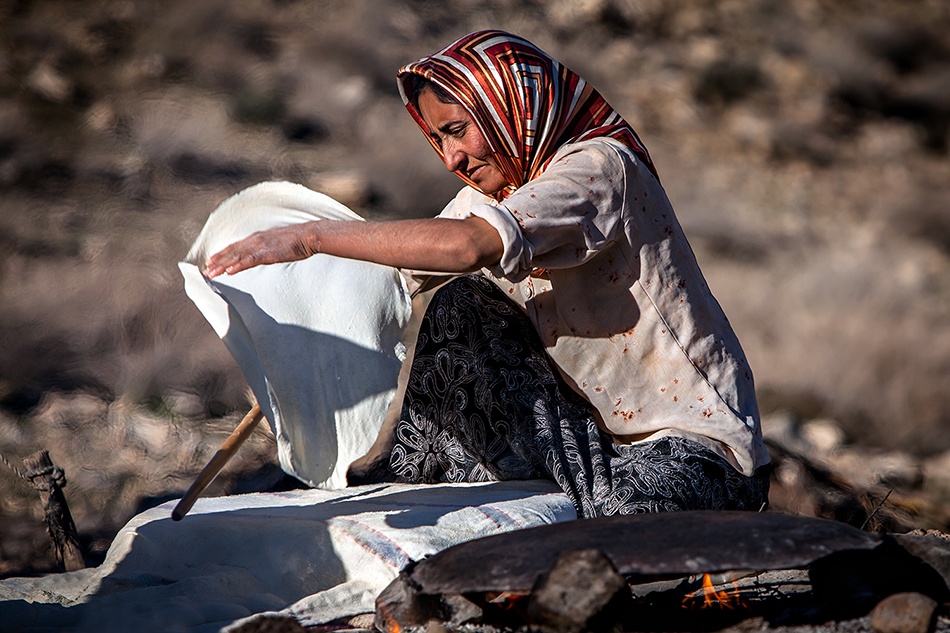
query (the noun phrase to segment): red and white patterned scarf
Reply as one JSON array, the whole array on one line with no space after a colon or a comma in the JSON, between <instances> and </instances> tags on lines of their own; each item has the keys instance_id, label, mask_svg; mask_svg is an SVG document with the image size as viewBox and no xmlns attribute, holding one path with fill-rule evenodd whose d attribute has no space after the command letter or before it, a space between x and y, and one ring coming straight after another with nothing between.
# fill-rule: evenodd
<instances>
[{"instance_id":1,"label":"red and white patterned scarf","mask_svg":"<svg viewBox=\"0 0 950 633\"><path fill-rule=\"evenodd\" d=\"M408 99L408 79L413 75L422 76L441 88L458 101L473 118L495 154L495 158L510 186L495 196L504 199L514 190L541 174L560 146L597 137L611 137L629 146L656 177L655 168L648 152L631 126L582 78L523 38L499 30L486 30L467 35L435 54L404 66L397 74L399 89L408 110L438 154L442 155L420 114ZM456 172L463 181L477 189L476 185L460 172Z\"/></svg>"}]
</instances>

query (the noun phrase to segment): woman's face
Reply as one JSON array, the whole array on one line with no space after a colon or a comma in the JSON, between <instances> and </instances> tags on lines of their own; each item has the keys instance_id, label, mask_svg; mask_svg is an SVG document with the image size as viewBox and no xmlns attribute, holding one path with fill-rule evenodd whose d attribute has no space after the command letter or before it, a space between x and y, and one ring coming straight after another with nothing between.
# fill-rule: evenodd
<instances>
[{"instance_id":1,"label":"woman's face","mask_svg":"<svg viewBox=\"0 0 950 633\"><path fill-rule=\"evenodd\" d=\"M430 134L442 151L445 165L450 172L462 172L487 195L492 195L504 189L508 184L498 167L487 141L470 115L459 103L447 104L438 100L432 90L426 89L421 92L418 100L419 112L429 129Z\"/></svg>"}]
</instances>

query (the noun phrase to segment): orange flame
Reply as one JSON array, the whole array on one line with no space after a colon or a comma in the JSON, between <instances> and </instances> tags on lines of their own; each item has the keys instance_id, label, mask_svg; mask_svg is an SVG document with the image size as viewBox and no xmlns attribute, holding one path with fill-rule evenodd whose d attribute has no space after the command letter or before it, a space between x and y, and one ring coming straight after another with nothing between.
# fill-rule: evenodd
<instances>
[{"instance_id":1,"label":"orange flame","mask_svg":"<svg viewBox=\"0 0 950 633\"><path fill-rule=\"evenodd\" d=\"M384 604L379 604L378 607L382 613L384 625L386 629L386 633L400 633L401 628L389 609Z\"/></svg>"},{"instance_id":2,"label":"orange flame","mask_svg":"<svg viewBox=\"0 0 950 633\"><path fill-rule=\"evenodd\" d=\"M710 574L704 573L702 581L702 588L686 596L680 605L684 608L690 608L694 607L703 608L710 608L714 607L722 609L734 609L743 605L739 595L738 586L734 584L734 588L732 592L722 591L715 591Z\"/></svg>"},{"instance_id":3,"label":"orange flame","mask_svg":"<svg viewBox=\"0 0 950 633\"><path fill-rule=\"evenodd\" d=\"M530 592L516 591L503 591L499 592L490 592L485 595L486 600L488 603L500 606L503 610L510 610L522 603L528 598Z\"/></svg>"}]
</instances>

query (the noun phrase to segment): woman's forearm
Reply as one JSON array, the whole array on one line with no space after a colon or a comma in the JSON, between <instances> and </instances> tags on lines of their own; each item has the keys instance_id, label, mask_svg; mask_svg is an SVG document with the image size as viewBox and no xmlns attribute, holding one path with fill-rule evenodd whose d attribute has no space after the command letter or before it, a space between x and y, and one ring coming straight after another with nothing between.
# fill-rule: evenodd
<instances>
[{"instance_id":1,"label":"woman's forearm","mask_svg":"<svg viewBox=\"0 0 950 633\"><path fill-rule=\"evenodd\" d=\"M211 278L225 273L232 274L260 265L301 260L317 253L322 253L398 267L439 272L469 272L498 262L504 248L497 231L481 218L470 217L463 220L441 218L376 222L321 220L258 232L209 257L204 272Z\"/></svg>"}]
</instances>

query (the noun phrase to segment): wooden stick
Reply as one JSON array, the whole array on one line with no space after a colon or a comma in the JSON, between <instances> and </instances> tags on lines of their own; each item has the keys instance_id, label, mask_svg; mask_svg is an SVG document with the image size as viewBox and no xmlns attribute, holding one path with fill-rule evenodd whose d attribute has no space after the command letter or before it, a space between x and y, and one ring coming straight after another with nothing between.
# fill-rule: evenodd
<instances>
[{"instance_id":1,"label":"wooden stick","mask_svg":"<svg viewBox=\"0 0 950 633\"><path fill-rule=\"evenodd\" d=\"M25 476L38 491L43 504L46 524L51 543L51 551L57 563L63 565L68 572L86 567L79 543L79 537L62 488L66 483L65 473L62 468L56 467L52 462L48 451L42 450L22 459L28 471Z\"/></svg>"},{"instance_id":2,"label":"wooden stick","mask_svg":"<svg viewBox=\"0 0 950 633\"><path fill-rule=\"evenodd\" d=\"M260 406L256 402L241 422L224 442L201 472L174 509L171 516L173 520L178 521L182 519L192 507L201 494L213 480L251 434L263 416Z\"/></svg>"}]
</instances>

